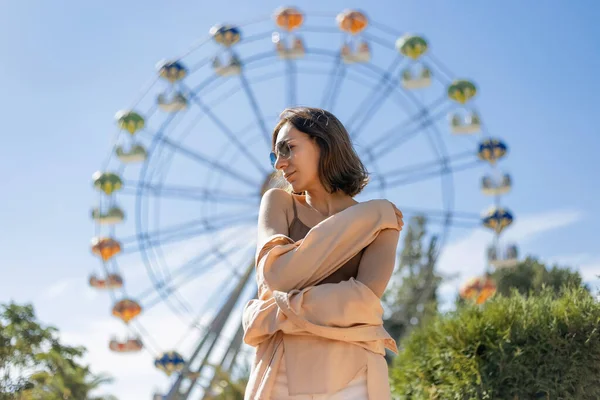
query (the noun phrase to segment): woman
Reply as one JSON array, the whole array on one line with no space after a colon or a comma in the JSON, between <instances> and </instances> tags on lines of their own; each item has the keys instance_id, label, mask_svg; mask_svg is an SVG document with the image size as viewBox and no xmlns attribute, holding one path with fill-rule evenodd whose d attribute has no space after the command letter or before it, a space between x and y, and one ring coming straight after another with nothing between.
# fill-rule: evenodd
<instances>
[{"instance_id":1,"label":"woman","mask_svg":"<svg viewBox=\"0 0 600 400\"><path fill-rule=\"evenodd\" d=\"M347 131L335 116L322 109L302 107L283 110L280 121L273 131L271 160L275 169L280 171L288 185L286 189L270 189L264 195L261 202L258 225L258 242L263 243L267 238L280 234L286 235L294 241L302 240L315 225L359 203L353 197L360 193L368 182L368 173L353 148ZM320 365L313 365L314 370L319 372L313 375L314 392L294 395L289 378L296 374L305 374L310 372L294 370L299 365L289 358L280 363L275 383L270 395L271 400L346 399L367 399L367 365L364 348L348 343L342 352L348 363L324 359L320 360ZM315 285L336 284L353 279L367 286L380 299L393 272L399 229L382 229L371 243L339 268ZM327 381L328 371L335 371L338 377L345 374L347 385L334 392L323 392L332 389ZM308 344L300 354L306 354L324 344L322 339L318 344L304 335L287 339ZM381 371L385 376L387 383L387 370Z\"/></svg>"}]
</instances>

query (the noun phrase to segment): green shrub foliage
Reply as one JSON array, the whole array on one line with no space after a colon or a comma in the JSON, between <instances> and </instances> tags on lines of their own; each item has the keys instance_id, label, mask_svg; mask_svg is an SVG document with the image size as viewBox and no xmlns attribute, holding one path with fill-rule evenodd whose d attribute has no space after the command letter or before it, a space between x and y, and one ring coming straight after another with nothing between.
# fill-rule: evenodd
<instances>
[{"instance_id":1,"label":"green shrub foliage","mask_svg":"<svg viewBox=\"0 0 600 400\"><path fill-rule=\"evenodd\" d=\"M390 376L394 397L402 400L439 399L493 399L512 400L537 399L600 400L600 304L585 288L572 286L557 296L555 288L543 288L538 295L526 297L514 290L509 297L497 296L482 306L467 305L452 313L437 318L429 324L414 331L402 344L402 352L395 360Z\"/></svg>"}]
</instances>

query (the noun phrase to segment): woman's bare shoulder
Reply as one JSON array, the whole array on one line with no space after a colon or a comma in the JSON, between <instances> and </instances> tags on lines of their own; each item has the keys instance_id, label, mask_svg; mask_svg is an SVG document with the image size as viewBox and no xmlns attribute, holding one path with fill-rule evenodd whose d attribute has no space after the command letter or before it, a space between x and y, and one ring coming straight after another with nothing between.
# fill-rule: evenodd
<instances>
[{"instance_id":1,"label":"woman's bare shoulder","mask_svg":"<svg viewBox=\"0 0 600 400\"><path fill-rule=\"evenodd\" d=\"M259 234L267 236L280 233L288 235L289 215L289 210L292 206L291 201L291 194L279 188L271 188L264 193L261 200L258 222Z\"/></svg>"},{"instance_id":2,"label":"woman's bare shoulder","mask_svg":"<svg viewBox=\"0 0 600 400\"><path fill-rule=\"evenodd\" d=\"M281 209L286 209L291 202L291 194L284 190L279 188L269 188L263 195L261 201L261 207L265 206L266 207L278 207Z\"/></svg>"}]
</instances>

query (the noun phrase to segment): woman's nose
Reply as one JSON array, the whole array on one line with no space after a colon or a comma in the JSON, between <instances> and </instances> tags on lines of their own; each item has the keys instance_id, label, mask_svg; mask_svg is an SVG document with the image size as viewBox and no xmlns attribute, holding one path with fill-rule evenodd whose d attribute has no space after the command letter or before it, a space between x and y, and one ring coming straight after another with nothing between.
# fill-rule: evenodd
<instances>
[{"instance_id":1,"label":"woman's nose","mask_svg":"<svg viewBox=\"0 0 600 400\"><path fill-rule=\"evenodd\" d=\"M275 164L275 169L280 169L286 166L288 162L288 160L283 158L278 155Z\"/></svg>"}]
</instances>

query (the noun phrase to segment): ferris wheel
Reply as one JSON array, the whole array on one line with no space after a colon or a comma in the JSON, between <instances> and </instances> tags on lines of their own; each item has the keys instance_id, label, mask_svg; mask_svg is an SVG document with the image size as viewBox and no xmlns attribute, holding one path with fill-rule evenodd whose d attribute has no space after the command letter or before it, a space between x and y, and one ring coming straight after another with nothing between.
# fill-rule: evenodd
<instances>
[{"instance_id":1,"label":"ferris wheel","mask_svg":"<svg viewBox=\"0 0 600 400\"><path fill-rule=\"evenodd\" d=\"M219 389L218 376L223 372L233 376L245 349L239 311L244 302L257 295L253 278L256 225L260 200L265 191L285 183L279 173L270 167L270 131L284 107L299 105L319 106L333 112L346 126L358 153L371 175L370 182L357 199L389 198L409 217L419 215L426 217L429 234L436 237L440 252L452 228L473 228L482 224L494 232L485 270L515 265L517 248L498 239L514 217L501 203L501 197L512 188L511 176L497 166L508 150L505 141L488 135L474 102L478 89L472 81L454 75L432 53L428 41L422 35L402 33L371 20L362 11L346 10L338 14L306 14L294 7L284 7L270 15L237 25L224 24L211 27L208 35L183 55L157 63L155 76L132 105L116 113L117 132L105 163L92 177L99 199L91 214L96 227L90 250L101 260L88 282L92 287L109 292L113 315L124 322L123 336L108 340L110 350L127 355L145 350L153 353L156 367L171 376L171 387L156 398L182 399L214 396ZM195 342L186 349L180 348L183 338L174 338L173 343L157 343L142 322L158 306L168 308L186 327L186 334L195 336ZM482 194L492 197L492 207L482 215L454 207L457 199ZM479 296L484 288L473 283L466 297ZM471 180L457 179L464 174Z\"/></svg>"}]
</instances>

